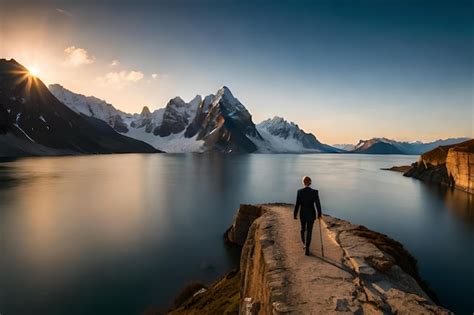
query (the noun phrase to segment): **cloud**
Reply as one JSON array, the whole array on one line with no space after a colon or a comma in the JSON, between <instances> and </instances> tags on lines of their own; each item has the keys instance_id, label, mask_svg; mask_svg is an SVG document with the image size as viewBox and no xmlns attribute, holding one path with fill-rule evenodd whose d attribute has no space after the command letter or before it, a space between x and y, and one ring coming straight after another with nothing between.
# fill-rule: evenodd
<instances>
[{"instance_id":1,"label":"cloud","mask_svg":"<svg viewBox=\"0 0 474 315\"><path fill-rule=\"evenodd\" d=\"M55 10L60 13L69 17L70 17L74 16L69 12L66 10L60 8L56 8Z\"/></svg>"},{"instance_id":2,"label":"cloud","mask_svg":"<svg viewBox=\"0 0 474 315\"><path fill-rule=\"evenodd\" d=\"M63 64L76 67L79 66L93 63L95 61L95 57L91 55L90 55L88 51L82 48L78 48L74 46L68 46L64 51L66 55L66 58Z\"/></svg>"},{"instance_id":3,"label":"cloud","mask_svg":"<svg viewBox=\"0 0 474 315\"><path fill-rule=\"evenodd\" d=\"M151 79L155 80L158 79L164 79L168 78L168 74L162 74L152 73L151 75Z\"/></svg>"},{"instance_id":4,"label":"cloud","mask_svg":"<svg viewBox=\"0 0 474 315\"><path fill-rule=\"evenodd\" d=\"M144 75L141 71L124 71L117 72L110 72L101 77L96 78L96 82L99 86L104 87L113 87L119 89L124 87L129 84L138 82L143 79Z\"/></svg>"},{"instance_id":5,"label":"cloud","mask_svg":"<svg viewBox=\"0 0 474 315\"><path fill-rule=\"evenodd\" d=\"M110 64L110 66L118 66L120 63L120 61L116 59L114 59Z\"/></svg>"},{"instance_id":6,"label":"cloud","mask_svg":"<svg viewBox=\"0 0 474 315\"><path fill-rule=\"evenodd\" d=\"M131 71L126 75L126 79L130 81L136 82L142 79L144 75L142 72L138 71Z\"/></svg>"}]
</instances>

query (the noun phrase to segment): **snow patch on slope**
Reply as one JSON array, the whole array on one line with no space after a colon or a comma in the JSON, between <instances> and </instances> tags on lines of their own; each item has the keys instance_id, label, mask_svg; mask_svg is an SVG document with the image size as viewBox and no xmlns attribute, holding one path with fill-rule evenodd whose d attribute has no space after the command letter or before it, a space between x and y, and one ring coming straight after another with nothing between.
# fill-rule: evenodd
<instances>
[{"instance_id":1,"label":"snow patch on slope","mask_svg":"<svg viewBox=\"0 0 474 315\"><path fill-rule=\"evenodd\" d=\"M264 140L259 140L252 137L252 141L259 147L259 151L264 152L289 153L308 153L312 152L315 153L323 151L315 148L308 148L304 146L301 139L305 134L295 123L287 121L281 117L275 116L274 118L263 121L255 126Z\"/></svg>"},{"instance_id":2,"label":"snow patch on slope","mask_svg":"<svg viewBox=\"0 0 474 315\"><path fill-rule=\"evenodd\" d=\"M102 120L108 122L113 116L118 115L122 118L124 118L131 115L116 109L113 105L111 105L105 101L92 96L86 96L72 92L57 84L49 85L49 89L56 98L77 113L87 115L85 116L94 117Z\"/></svg>"},{"instance_id":3,"label":"snow patch on slope","mask_svg":"<svg viewBox=\"0 0 474 315\"><path fill-rule=\"evenodd\" d=\"M263 128L259 128L257 124L257 129L261 136L262 136L263 140L252 137L251 136L251 140L257 145L259 153L316 153L321 152L320 150L312 149L305 148L297 139L291 138L286 139L278 136L273 135Z\"/></svg>"},{"instance_id":4,"label":"snow patch on slope","mask_svg":"<svg viewBox=\"0 0 474 315\"><path fill-rule=\"evenodd\" d=\"M155 148L164 151L168 153L175 153L198 152L204 152L205 148L204 145L204 141L200 140L196 140L196 136L189 138L184 137L184 131L180 133L176 134L172 134L168 136L164 137L156 136L152 133L147 133L143 127L141 128L130 128L128 133L122 133L122 134L145 142L151 145Z\"/></svg>"}]
</instances>

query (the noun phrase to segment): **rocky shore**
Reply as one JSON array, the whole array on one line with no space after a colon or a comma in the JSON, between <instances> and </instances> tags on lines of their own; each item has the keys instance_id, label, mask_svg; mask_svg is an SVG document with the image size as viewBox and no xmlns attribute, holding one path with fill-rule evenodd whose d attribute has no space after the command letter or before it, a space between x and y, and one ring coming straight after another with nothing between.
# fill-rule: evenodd
<instances>
[{"instance_id":1,"label":"rocky shore","mask_svg":"<svg viewBox=\"0 0 474 315\"><path fill-rule=\"evenodd\" d=\"M394 166L390 168L382 168L382 170L386 170L391 171L404 173L410 169L411 169L411 166L405 165L401 166Z\"/></svg>"},{"instance_id":2,"label":"rocky shore","mask_svg":"<svg viewBox=\"0 0 474 315\"><path fill-rule=\"evenodd\" d=\"M474 139L457 144L448 146L441 146L421 155L418 161L412 165L409 169L404 172L404 176L411 177L452 187L465 191L469 193L474 193Z\"/></svg>"},{"instance_id":3,"label":"rocky shore","mask_svg":"<svg viewBox=\"0 0 474 315\"><path fill-rule=\"evenodd\" d=\"M315 226L310 256L304 256L299 235L299 222L292 219L292 205L284 204L264 204L262 205L241 205L231 226L225 234L225 238L230 242L242 247L240 269L227 275L205 290L193 293L187 300L176 307L170 314L331 314L339 313L398 314L451 314L447 310L435 304L433 295L421 279L418 273L415 260L404 248L401 244L384 235L330 216L324 216L319 235L319 227ZM324 247L324 256L321 247L321 241Z\"/></svg>"}]
</instances>

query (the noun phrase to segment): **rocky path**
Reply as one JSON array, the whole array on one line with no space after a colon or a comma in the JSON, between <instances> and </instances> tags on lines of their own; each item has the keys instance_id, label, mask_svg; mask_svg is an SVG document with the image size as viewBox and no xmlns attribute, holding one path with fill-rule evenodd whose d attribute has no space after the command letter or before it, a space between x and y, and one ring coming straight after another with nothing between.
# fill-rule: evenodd
<instances>
[{"instance_id":1,"label":"rocky path","mask_svg":"<svg viewBox=\"0 0 474 315\"><path fill-rule=\"evenodd\" d=\"M313 230L313 236L310 248L310 256L305 256L300 237L300 221L293 219L292 209L287 206L271 206L278 221L277 241L281 243L285 251L285 263L289 273L288 296L294 311L303 314L328 314L335 311L335 303L337 309L350 311L347 301L351 301L355 289L353 271L343 265L343 252L340 246L330 235L323 218L320 226L316 220ZM320 227L323 240L324 258L321 250Z\"/></svg>"},{"instance_id":2,"label":"rocky path","mask_svg":"<svg viewBox=\"0 0 474 315\"><path fill-rule=\"evenodd\" d=\"M310 256L305 256L300 236L300 221L293 219L293 204L240 205L232 225L225 233L225 237L228 242L242 246L239 275L239 280L230 274L220 280L203 293L192 298L174 314L239 314L243 315L316 314L453 314L440 306L436 305L427 293L429 289L422 281L417 271L416 261L401 244L387 236L340 219L325 215L321 223L322 242L324 246L324 256L322 255L319 223L315 222Z\"/></svg>"},{"instance_id":3,"label":"rocky path","mask_svg":"<svg viewBox=\"0 0 474 315\"><path fill-rule=\"evenodd\" d=\"M417 281L416 262L401 244L384 235L330 216L322 216L321 225L315 222L309 256L304 255L303 245L300 238L300 221L293 219L293 206L286 204L265 204L256 206L245 205L240 208L233 226L230 230L231 240L243 240L244 232L249 228L241 258L242 288L241 314L431 314L450 314L447 310L435 304L423 290ZM324 251L324 257L321 249L320 226Z\"/></svg>"}]
</instances>

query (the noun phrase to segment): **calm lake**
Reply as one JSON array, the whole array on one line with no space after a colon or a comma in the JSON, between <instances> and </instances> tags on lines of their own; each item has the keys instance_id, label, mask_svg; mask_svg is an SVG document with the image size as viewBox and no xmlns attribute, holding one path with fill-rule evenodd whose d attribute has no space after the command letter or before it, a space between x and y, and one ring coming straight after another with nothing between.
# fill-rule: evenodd
<instances>
[{"instance_id":1,"label":"calm lake","mask_svg":"<svg viewBox=\"0 0 474 315\"><path fill-rule=\"evenodd\" d=\"M380 168L411 164L418 156L341 155L327 154L297 155L271 155L255 154L232 156L197 154L128 154L72 157L27 158L1 161L0 166L0 313L5 315L42 314L140 314L151 305L170 306L174 297L183 286L192 280L211 282L238 264L238 253L224 245L222 235L231 222L240 203L293 202L302 175L311 175L314 185L319 190L324 212L363 225L388 235L404 244L418 260L421 274L438 295L443 305L460 314L471 314L474 310L473 296L474 270L474 201L472 195L427 184Z\"/></svg>"}]
</instances>

